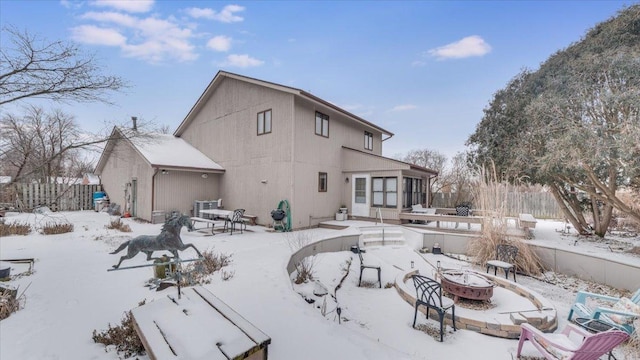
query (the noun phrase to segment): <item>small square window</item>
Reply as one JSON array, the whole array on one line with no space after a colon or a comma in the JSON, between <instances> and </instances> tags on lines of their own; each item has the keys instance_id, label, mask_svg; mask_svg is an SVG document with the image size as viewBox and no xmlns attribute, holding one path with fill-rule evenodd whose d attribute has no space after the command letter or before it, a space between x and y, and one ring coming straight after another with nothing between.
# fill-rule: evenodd
<instances>
[{"instance_id":1,"label":"small square window","mask_svg":"<svg viewBox=\"0 0 640 360\"><path fill-rule=\"evenodd\" d=\"M264 111L257 114L257 134L260 135L264 134L271 133L272 116L272 112L270 108L269 110Z\"/></svg>"},{"instance_id":2,"label":"small square window","mask_svg":"<svg viewBox=\"0 0 640 360\"><path fill-rule=\"evenodd\" d=\"M315 121L316 119L315 128L315 134L318 135L325 137L329 137L329 116L321 113L320 112L316 112L316 116Z\"/></svg>"},{"instance_id":3,"label":"small square window","mask_svg":"<svg viewBox=\"0 0 640 360\"><path fill-rule=\"evenodd\" d=\"M321 172L319 173L318 184L318 191L321 192L327 192L327 173Z\"/></svg>"}]
</instances>

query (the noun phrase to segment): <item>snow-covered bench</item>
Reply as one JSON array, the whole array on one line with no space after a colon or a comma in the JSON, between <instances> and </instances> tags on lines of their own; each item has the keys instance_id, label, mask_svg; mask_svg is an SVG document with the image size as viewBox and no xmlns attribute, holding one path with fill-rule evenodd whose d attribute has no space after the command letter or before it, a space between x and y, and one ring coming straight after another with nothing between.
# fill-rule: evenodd
<instances>
[{"instance_id":1,"label":"snow-covered bench","mask_svg":"<svg viewBox=\"0 0 640 360\"><path fill-rule=\"evenodd\" d=\"M526 230L529 229L535 228L537 221L533 215L529 214L526 214L522 213L524 214L519 214L519 221L520 227Z\"/></svg>"},{"instance_id":2,"label":"snow-covered bench","mask_svg":"<svg viewBox=\"0 0 640 360\"><path fill-rule=\"evenodd\" d=\"M412 205L412 213L430 214L432 215L436 213L436 209L434 208L425 208L420 204L415 204L417 205Z\"/></svg>"},{"instance_id":3,"label":"snow-covered bench","mask_svg":"<svg viewBox=\"0 0 640 360\"><path fill-rule=\"evenodd\" d=\"M150 359L267 359L268 347L271 341L269 337L209 291L201 287L183 289L181 297L173 294L152 301L131 310L134 327L140 338Z\"/></svg>"},{"instance_id":4,"label":"snow-covered bench","mask_svg":"<svg viewBox=\"0 0 640 360\"><path fill-rule=\"evenodd\" d=\"M194 226L194 230L200 230L195 227L196 223L202 223L206 224L206 228L203 229L209 229L209 225L211 225L211 229L212 235L215 235L214 231L215 225L216 224L220 222L217 222L212 219L208 219L200 217L192 217L190 218L193 228Z\"/></svg>"}]
</instances>

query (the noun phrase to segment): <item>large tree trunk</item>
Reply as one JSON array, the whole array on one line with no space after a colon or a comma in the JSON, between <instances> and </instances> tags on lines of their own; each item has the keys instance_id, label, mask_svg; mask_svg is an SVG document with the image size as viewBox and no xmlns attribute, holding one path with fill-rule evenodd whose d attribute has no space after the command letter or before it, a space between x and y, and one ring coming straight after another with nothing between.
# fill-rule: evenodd
<instances>
[{"instance_id":1,"label":"large tree trunk","mask_svg":"<svg viewBox=\"0 0 640 360\"><path fill-rule=\"evenodd\" d=\"M557 183L552 183L550 187L551 187L552 193L554 197L558 203L566 218L574 227L579 234L584 235L589 235L590 233L588 226L585 220L579 207L576 209L575 203L572 204L572 199L566 196L566 195Z\"/></svg>"}]
</instances>

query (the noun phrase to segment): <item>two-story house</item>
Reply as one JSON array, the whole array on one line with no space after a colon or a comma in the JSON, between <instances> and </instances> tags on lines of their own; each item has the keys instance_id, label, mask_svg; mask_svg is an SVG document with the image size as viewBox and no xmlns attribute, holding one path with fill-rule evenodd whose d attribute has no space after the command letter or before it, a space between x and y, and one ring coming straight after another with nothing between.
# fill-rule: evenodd
<instances>
[{"instance_id":1,"label":"two-story house","mask_svg":"<svg viewBox=\"0 0 640 360\"><path fill-rule=\"evenodd\" d=\"M290 203L293 229L307 227L332 218L342 204L348 207L350 216L363 219L376 217L377 209L384 219L395 221L402 209L424 202L429 182L438 174L431 170L381 156L383 143L392 133L303 90L221 71L213 79L174 133L174 140L190 147L188 156L205 156L212 161L208 164L182 166L177 158L149 160L143 149L152 145L131 143L119 147L130 148L130 153L143 158L135 166L146 167L144 180L137 176L136 205L138 218L150 219L152 211L176 209L188 213L194 200L222 198L225 209L245 208L247 213L257 215L259 224L268 225L271 221L270 213L283 199ZM115 149L119 145L111 144L105 151L95 172L102 176L104 188L112 199L119 199L111 192L122 193L131 182L131 164L125 163L128 173L123 176L121 166L113 166L108 148Z\"/></svg>"}]
</instances>

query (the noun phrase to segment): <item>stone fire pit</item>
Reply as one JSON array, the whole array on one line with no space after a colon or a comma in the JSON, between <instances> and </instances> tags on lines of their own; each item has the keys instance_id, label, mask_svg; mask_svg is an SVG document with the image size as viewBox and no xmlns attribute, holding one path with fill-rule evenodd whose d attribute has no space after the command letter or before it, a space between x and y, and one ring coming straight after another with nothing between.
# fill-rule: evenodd
<instances>
[{"instance_id":1,"label":"stone fire pit","mask_svg":"<svg viewBox=\"0 0 640 360\"><path fill-rule=\"evenodd\" d=\"M490 300L493 294L494 283L485 277L477 273L468 271L458 270L447 270L441 272L441 284L444 291L454 296L454 301L457 302L459 298L485 301Z\"/></svg>"}]
</instances>

